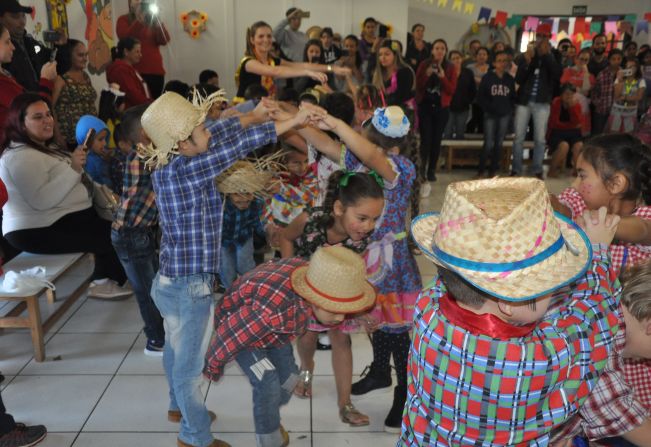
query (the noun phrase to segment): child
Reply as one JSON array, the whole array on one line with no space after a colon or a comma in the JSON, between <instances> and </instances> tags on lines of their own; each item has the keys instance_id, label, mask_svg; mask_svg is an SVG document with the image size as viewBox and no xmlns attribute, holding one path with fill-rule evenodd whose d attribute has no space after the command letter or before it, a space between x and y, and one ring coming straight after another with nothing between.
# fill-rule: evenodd
<instances>
[{"instance_id":1,"label":"child","mask_svg":"<svg viewBox=\"0 0 651 447\"><path fill-rule=\"evenodd\" d=\"M375 389L391 386L390 356L393 356L398 381L391 409L384 422L386 432L398 432L406 395L407 378L406 374L409 343L409 333L414 303L422 286L421 279L416 263L407 243L406 222L411 190L417 173L414 164L399 153L406 143L410 125L409 121L399 106L376 109L372 118L362 126L363 137L344 122L329 115L319 122L320 127L334 133L340 139L341 143L314 129L302 128L299 133L332 160L338 160L349 171L371 169L384 179L385 207L381 221L372 235L366 258L369 280L378 288L378 302L372 314L379 322L379 330L374 333L372 342L374 358L368 373L363 379L352 385L351 391L352 395L361 395Z\"/></svg>"},{"instance_id":2,"label":"child","mask_svg":"<svg viewBox=\"0 0 651 447\"><path fill-rule=\"evenodd\" d=\"M219 263L222 203L214 179L234 162L256 148L276 141L276 137L296 125L302 124L318 112L301 111L293 119L282 122L251 125L265 120L270 108L278 107L272 102L262 101L252 113L238 117L214 121L207 129L203 123L211 102L196 107L179 95L168 91L148 107L141 120L143 128L153 144L138 149L149 165L155 167L152 178L162 231L159 271L152 285L152 296L165 321L165 347L163 361L170 388L170 411L181 412L182 420L178 441L179 446L209 447L227 446L223 441L214 440L210 431L210 418L205 406L199 380L203 366L203 357L210 337L209 323L213 301L214 276L219 270Z\"/></svg>"},{"instance_id":3,"label":"child","mask_svg":"<svg viewBox=\"0 0 651 447\"><path fill-rule=\"evenodd\" d=\"M109 167L109 172L113 185L115 189L113 190L117 195L121 195L123 190L123 184L126 161L127 157L131 151L133 146L124 134L121 124L117 124L114 129L113 136L116 146Z\"/></svg>"},{"instance_id":4,"label":"child","mask_svg":"<svg viewBox=\"0 0 651 447\"><path fill-rule=\"evenodd\" d=\"M288 258L266 263L236 280L232 288L216 306L214 322L215 334L206 355L205 375L212 381L219 380L228 361L234 358L248 377L253 389L253 411L257 446L288 446L289 436L280 423L280 407L289 401L298 376L292 349L291 340L305 331L309 320L314 319L325 325L337 325L349 314L362 312L375 304L375 292L373 286L366 281L364 263L361 257L344 247L326 247L316 251L309 262L302 258Z\"/></svg>"},{"instance_id":5,"label":"child","mask_svg":"<svg viewBox=\"0 0 651 447\"><path fill-rule=\"evenodd\" d=\"M227 290L236 278L255 268L255 263L253 255L253 237L255 233L264 240L266 233L262 221L263 203L261 199L257 199L253 195L263 191L271 178L271 174L260 169L253 163L249 161L237 161L217 178L217 186L220 192L225 195L225 200L222 224L222 238L219 273L222 284Z\"/></svg>"},{"instance_id":6,"label":"child","mask_svg":"<svg viewBox=\"0 0 651 447\"><path fill-rule=\"evenodd\" d=\"M556 210L574 219L582 215L585 210L595 210L605 206L609 213L616 214L622 218L615 236L615 241L610 247L610 253L614 270L619 273L629 265L638 264L651 257L651 191L649 187L651 183L651 150L636 138L625 134L614 134L595 137L587 141L577 160L578 176L573 185L562 192L557 198L553 197L552 202Z\"/></svg>"},{"instance_id":7,"label":"child","mask_svg":"<svg viewBox=\"0 0 651 447\"><path fill-rule=\"evenodd\" d=\"M566 162L567 156L571 149L573 165L576 165L576 159L582 148L582 117L581 106L576 100L576 88L573 84L567 83L561 86L559 96L552 101L548 126L549 137L548 138L550 150L552 157L550 166L548 176L553 178L557 177L561 174Z\"/></svg>"},{"instance_id":8,"label":"child","mask_svg":"<svg viewBox=\"0 0 651 447\"><path fill-rule=\"evenodd\" d=\"M439 276L432 285L421 293L414 314L414 332L409 369L409 393L399 446L430 445L547 445L550 431L576 413L605 366L612 339L617 330L618 281L609 266L607 244L612 240L618 220L618 216L606 216L606 209L585 217L586 236L576 225L560 215L554 215L544 182L528 178L497 178L486 180L459 182L448 186L441 212L421 215L412 224L413 237L426 255L438 265ZM557 290L578 280L568 297ZM560 306L546 312L555 297L566 299Z\"/></svg>"},{"instance_id":9,"label":"child","mask_svg":"<svg viewBox=\"0 0 651 447\"><path fill-rule=\"evenodd\" d=\"M635 131L638 123L637 119L638 105L645 96L646 83L641 73L637 59L630 59L626 61L625 69L618 70L614 85L614 102L607 125L608 132L624 132L629 133Z\"/></svg>"},{"instance_id":10,"label":"child","mask_svg":"<svg viewBox=\"0 0 651 447\"><path fill-rule=\"evenodd\" d=\"M114 248L132 286L144 325L144 333L147 339L144 351L145 356L162 357L165 343L165 334L162 317L151 296L151 286L158 269L158 243L157 238L158 216L150 169L145 167L145 162L137 155L136 148L137 144L148 144L149 140L143 132L140 121L148 105L139 105L128 109L123 116L116 139L122 151L128 149L123 168L123 188L118 209L115 214L111 231L111 240ZM180 413L171 411L168 415L168 419L173 422L180 422Z\"/></svg>"},{"instance_id":11,"label":"child","mask_svg":"<svg viewBox=\"0 0 651 447\"><path fill-rule=\"evenodd\" d=\"M639 396L649 392L635 389L625 380L625 362L639 362L643 359L651 359L651 261L627 270L623 284L619 313L621 325L613 343L613 351L609 357L607 367L577 415L554 435L554 441L569 439L582 432L591 440L599 440L606 438L622 437L627 441L636 445L646 445L651 437L651 427L650 410ZM622 445L615 439L609 439L607 445Z\"/></svg>"},{"instance_id":12,"label":"child","mask_svg":"<svg viewBox=\"0 0 651 447\"><path fill-rule=\"evenodd\" d=\"M340 171L336 171L330 177L326 198L322 207L308 208L286 227L281 234L281 254L284 258L297 255L307 259L321 246L341 245L361 254L365 252L371 235L382 212L384 204L383 192L377 178L368 174ZM359 327L351 320L347 320L334 327L321 324L317 321L311 320L307 331L297 339L297 349L301 360L300 373L300 381L295 391L299 397L311 397L312 393L311 387L317 334L327 331L332 344L332 359L336 382L339 413L342 421L352 426L364 426L369 424L368 416L358 411L351 403L350 396L352 377L352 353L349 333Z\"/></svg>"},{"instance_id":13,"label":"child","mask_svg":"<svg viewBox=\"0 0 651 447\"><path fill-rule=\"evenodd\" d=\"M502 146L514 108L515 100L515 81L506 70L507 54L503 51L497 51L493 63L494 70L483 75L479 84L477 98L477 103L483 111L484 144L479 163L478 178L484 177L485 162L489 159L488 177L493 177L498 172L502 154Z\"/></svg>"},{"instance_id":14,"label":"child","mask_svg":"<svg viewBox=\"0 0 651 447\"><path fill-rule=\"evenodd\" d=\"M597 135L604 132L613 103L614 93L614 85L615 79L620 69L620 65L622 61L623 54L620 49L612 49L608 55L608 66L600 71L597 76L595 85L591 93L591 99L594 106L594 112L592 115L592 135Z\"/></svg>"},{"instance_id":15,"label":"child","mask_svg":"<svg viewBox=\"0 0 651 447\"><path fill-rule=\"evenodd\" d=\"M85 141L88 133L92 128L95 132L95 135L87 144L88 155L85 167L85 171L92 180L100 184L105 185L114 191L114 186L113 181L110 175L110 165L113 151L108 146L108 141L110 137L109 131L105 123L96 117L91 115L83 115L79 120L76 126L76 138L77 144L82 145Z\"/></svg>"}]
</instances>

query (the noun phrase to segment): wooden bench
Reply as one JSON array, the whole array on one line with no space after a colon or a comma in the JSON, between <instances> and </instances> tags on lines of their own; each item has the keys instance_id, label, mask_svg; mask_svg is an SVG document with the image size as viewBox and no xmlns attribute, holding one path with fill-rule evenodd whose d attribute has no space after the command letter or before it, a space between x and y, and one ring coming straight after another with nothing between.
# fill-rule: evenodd
<instances>
[{"instance_id":1,"label":"wooden bench","mask_svg":"<svg viewBox=\"0 0 651 447\"><path fill-rule=\"evenodd\" d=\"M442 152L446 154L446 170L450 172L453 166L477 166L479 162L479 157L484 143L483 139L446 140L442 141L441 146L443 150ZM506 172L510 169L513 144L513 140L505 139L503 142L503 147L501 165L501 169ZM535 146L533 141L526 141L522 144L524 149L531 149Z\"/></svg>"},{"instance_id":2,"label":"wooden bench","mask_svg":"<svg viewBox=\"0 0 651 447\"><path fill-rule=\"evenodd\" d=\"M54 311L46 320L42 321L39 299L44 294L49 304L54 304L56 300L55 292L45 287L25 293L7 293L0 290L0 301L8 301L15 302L15 306L9 305L2 308L2 313L0 317L0 328L30 328L31 335L36 361L41 363L45 358L44 335L83 293L87 289L90 279L88 274L74 290ZM11 271L20 272L38 266L45 267L47 280L53 283L64 274L80 263L84 259L93 255L82 253L47 255L40 255L23 252L1 267L6 272ZM28 316L21 316L26 309ZM7 313L5 307L10 307ZM0 280L5 280L3 275Z\"/></svg>"}]
</instances>

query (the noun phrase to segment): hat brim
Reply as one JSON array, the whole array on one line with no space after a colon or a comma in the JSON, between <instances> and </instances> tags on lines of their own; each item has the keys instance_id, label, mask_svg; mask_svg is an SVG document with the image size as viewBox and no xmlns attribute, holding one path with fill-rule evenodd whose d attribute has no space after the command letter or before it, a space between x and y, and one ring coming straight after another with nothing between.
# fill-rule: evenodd
<instances>
[{"instance_id":1,"label":"hat brim","mask_svg":"<svg viewBox=\"0 0 651 447\"><path fill-rule=\"evenodd\" d=\"M495 297L509 301L527 301L546 295L562 287L574 282L585 273L591 263L592 255L591 243L583 231L571 220L557 212L555 214L563 237L579 254L575 254L565 245L556 253L544 261L523 269L511 271L502 275L492 273L480 272L452 266L441 260L433 251L433 236L439 222L440 213L430 212L419 216L413 220L411 227L412 237L425 256L436 264L457 273L465 280L477 288Z\"/></svg>"},{"instance_id":2,"label":"hat brim","mask_svg":"<svg viewBox=\"0 0 651 447\"><path fill-rule=\"evenodd\" d=\"M291 274L290 279L291 285L294 291L307 301L328 312L344 314L352 314L362 312L374 306L376 298L376 292L373 286L365 280L363 288L362 296L354 300L348 301L334 301L323 296L314 291L307 283L306 276L309 266L299 266Z\"/></svg>"}]
</instances>

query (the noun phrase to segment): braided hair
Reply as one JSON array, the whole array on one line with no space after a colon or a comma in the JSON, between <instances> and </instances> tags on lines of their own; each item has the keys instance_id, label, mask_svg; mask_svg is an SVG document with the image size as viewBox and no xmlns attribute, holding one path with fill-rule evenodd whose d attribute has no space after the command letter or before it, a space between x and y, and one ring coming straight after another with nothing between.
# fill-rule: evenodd
<instances>
[{"instance_id":1,"label":"braided hair","mask_svg":"<svg viewBox=\"0 0 651 447\"><path fill-rule=\"evenodd\" d=\"M328 216L326 223L326 227L330 228L334 223L334 205L336 201L341 202L344 207L355 206L359 200L367 198L376 199L384 199L383 189L380 185L375 177L369 174L360 172L351 173L341 170L332 173L329 178L325 197L323 204L324 215ZM343 176L348 176L347 183L342 185Z\"/></svg>"}]
</instances>

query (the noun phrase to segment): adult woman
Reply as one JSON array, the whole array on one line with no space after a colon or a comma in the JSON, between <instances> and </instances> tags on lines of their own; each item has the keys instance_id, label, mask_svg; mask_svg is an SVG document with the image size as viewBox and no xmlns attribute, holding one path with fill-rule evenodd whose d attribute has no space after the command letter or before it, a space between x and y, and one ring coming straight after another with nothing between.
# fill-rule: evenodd
<instances>
[{"instance_id":1,"label":"adult woman","mask_svg":"<svg viewBox=\"0 0 651 447\"><path fill-rule=\"evenodd\" d=\"M95 254L95 266L94 279L107 278L111 280L90 288L89 296L101 298L113 298L130 295L131 291L118 285L126 282L125 273L113 249L110 239L110 222L100 219L93 208L83 169L86 159L86 152L84 146L79 146L71 153L63 151L53 144L54 121L48 101L34 93L23 93L14 99L8 111L4 140L0 143L0 177L7 187L10 198L3 208L2 230L6 239L16 248L35 253L52 254L82 252L90 252Z\"/></svg>"},{"instance_id":2,"label":"adult woman","mask_svg":"<svg viewBox=\"0 0 651 447\"><path fill-rule=\"evenodd\" d=\"M477 51L475 57L475 62L467 66L473 73L476 85L478 87L482 78L488 71L490 67L488 63L489 55L489 50L485 47L480 47ZM483 110L478 104L474 103L472 105L472 114L471 119L467 126L468 133L469 132L483 133Z\"/></svg>"},{"instance_id":3,"label":"adult woman","mask_svg":"<svg viewBox=\"0 0 651 447\"><path fill-rule=\"evenodd\" d=\"M363 83L364 77L362 70L362 61L358 49L359 40L356 36L351 34L345 37L343 44L344 48L343 55L337 63L340 66L349 68L351 71L350 75L346 76L344 81L336 81L337 90L347 92L354 95L359 85Z\"/></svg>"},{"instance_id":4,"label":"adult woman","mask_svg":"<svg viewBox=\"0 0 651 447\"><path fill-rule=\"evenodd\" d=\"M298 63L272 57L270 53L272 45L272 29L266 22L258 21L247 29L247 46L245 54L237 69L236 77L238 88L235 102L241 102L248 86L252 84L262 84L273 98L275 91L274 78L293 78L306 76L323 83L327 82L327 77L325 73L332 72L338 75L345 75L351 71L346 68L329 65L306 63Z\"/></svg>"},{"instance_id":5,"label":"adult woman","mask_svg":"<svg viewBox=\"0 0 651 447\"><path fill-rule=\"evenodd\" d=\"M386 106L397 105L405 107L413 112L415 109L414 92L415 84L415 76L413 71L403 60L398 42L390 39L385 39L380 46L377 55L377 61L373 75L372 82L375 87L383 94Z\"/></svg>"},{"instance_id":6,"label":"adult woman","mask_svg":"<svg viewBox=\"0 0 651 447\"><path fill-rule=\"evenodd\" d=\"M24 87L17 83L11 74L0 66L0 142L3 137L4 128L6 121L7 112L12 101L15 97L24 92ZM0 64L7 64L11 62L15 48L11 40L10 34L7 28L0 23ZM46 63L41 70L40 77L39 88L43 95L49 96L53 88L53 82L56 77L56 63Z\"/></svg>"},{"instance_id":7,"label":"adult woman","mask_svg":"<svg viewBox=\"0 0 651 447\"><path fill-rule=\"evenodd\" d=\"M310 63L321 64L325 63L323 48L320 40L310 39L305 45L303 53L303 62ZM294 89L300 94L308 88L312 88L321 83L309 77L299 77L294 82Z\"/></svg>"},{"instance_id":8,"label":"adult woman","mask_svg":"<svg viewBox=\"0 0 651 447\"><path fill-rule=\"evenodd\" d=\"M590 61L591 51L589 48L584 48L579 53L578 57L575 58L575 66L564 68L560 82L562 84L570 83L576 87L575 100L580 106L582 115L581 122L582 135L585 136L589 135L591 130L591 120L589 102L588 96L596 81L595 77L588 71L588 62Z\"/></svg>"},{"instance_id":9,"label":"adult woman","mask_svg":"<svg viewBox=\"0 0 651 447\"><path fill-rule=\"evenodd\" d=\"M55 80L52 98L52 104L60 138L60 145L65 144L70 151L77 146L75 135L75 127L80 117L84 115L97 115L96 101L98 96L92 84L86 69L88 62L88 51L85 44L80 41L72 39L68 39L67 43L60 49L57 55L58 70L60 74Z\"/></svg>"},{"instance_id":10,"label":"adult woman","mask_svg":"<svg viewBox=\"0 0 651 447\"><path fill-rule=\"evenodd\" d=\"M449 106L456 87L457 79L454 66L446 61L446 57L448 49L446 41L442 39L438 39L433 42L431 56L421 63L416 74L416 98L420 120L421 146L421 159L428 181L436 181L435 173L439 156L442 136L449 117Z\"/></svg>"},{"instance_id":11,"label":"adult woman","mask_svg":"<svg viewBox=\"0 0 651 447\"><path fill-rule=\"evenodd\" d=\"M412 35L413 39L408 43L405 57L406 61L414 71L416 71L420 63L428 57L429 57L431 51L431 47L424 39L425 26L419 23L418 23L412 26Z\"/></svg>"},{"instance_id":12,"label":"adult woman","mask_svg":"<svg viewBox=\"0 0 651 447\"><path fill-rule=\"evenodd\" d=\"M134 106L151 102L151 97L148 87L143 78L134 67L142 57L140 42L133 38L128 37L120 40L117 47L112 48L112 55L113 63L107 68L106 75L108 84L115 83L119 85L121 91L125 93L125 107L128 108Z\"/></svg>"},{"instance_id":13,"label":"adult woman","mask_svg":"<svg viewBox=\"0 0 651 447\"><path fill-rule=\"evenodd\" d=\"M130 37L138 40L142 46L142 57L135 67L145 80L154 99L162 94L165 73L160 47L167 44L170 40L170 35L158 16L148 9L150 4L139 0L129 0L129 14L120 16L116 24L116 34L120 40Z\"/></svg>"},{"instance_id":14,"label":"adult woman","mask_svg":"<svg viewBox=\"0 0 651 447\"><path fill-rule=\"evenodd\" d=\"M359 41L359 51L363 66L363 73L369 73L368 66L374 56L375 51L381 40L376 34L378 22L373 18L369 17L364 20L362 27L362 30Z\"/></svg>"},{"instance_id":15,"label":"adult woman","mask_svg":"<svg viewBox=\"0 0 651 447\"><path fill-rule=\"evenodd\" d=\"M449 52L449 60L455 69L455 75L457 79L455 90L450 103L450 116L445 131L445 138L449 139L453 138L458 139L463 139L465 133L466 125L469 113L469 108L475 98L477 88L472 71L466 67L462 67L463 57L459 51L454 50Z\"/></svg>"}]
</instances>

